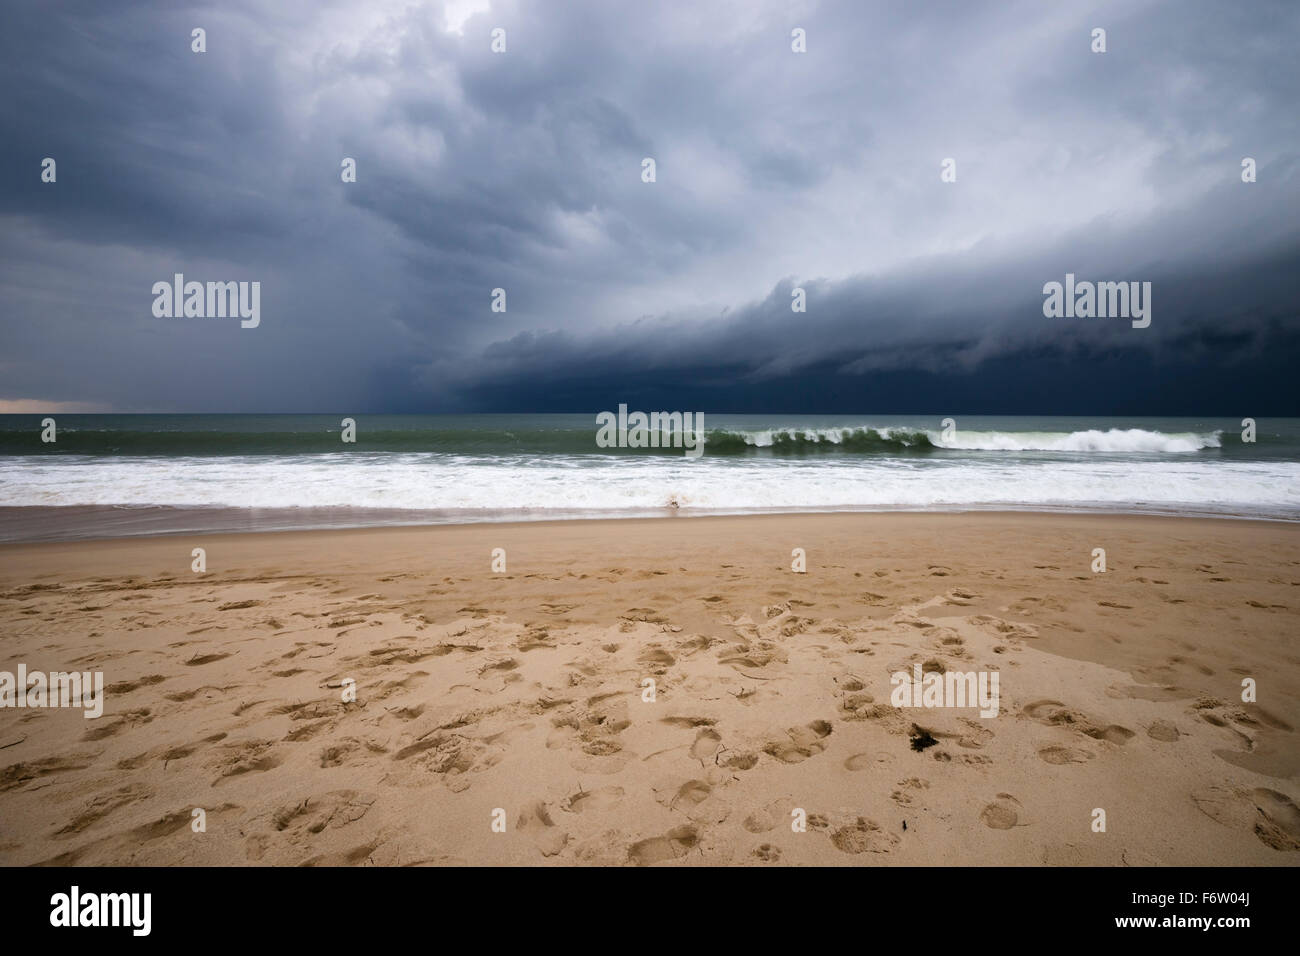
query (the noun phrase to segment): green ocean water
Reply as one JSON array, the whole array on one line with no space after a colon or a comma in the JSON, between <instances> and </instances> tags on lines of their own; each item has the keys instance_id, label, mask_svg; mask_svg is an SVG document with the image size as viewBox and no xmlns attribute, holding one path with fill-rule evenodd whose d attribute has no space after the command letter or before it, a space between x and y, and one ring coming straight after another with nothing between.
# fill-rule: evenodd
<instances>
[{"instance_id":1,"label":"green ocean water","mask_svg":"<svg viewBox=\"0 0 1300 956\"><path fill-rule=\"evenodd\" d=\"M1295 520L1300 517L1300 419L1259 419L1253 441L1243 440L1242 419L846 415L840 416L712 415L704 411L704 452L696 459L679 447L599 447L596 415L55 415L55 442L42 442L42 415L0 415L0 539L195 530L195 515L205 514L201 527L273 527L795 511L936 510L995 508L1227 515ZM355 421L355 443L342 442L344 418Z\"/></svg>"}]
</instances>

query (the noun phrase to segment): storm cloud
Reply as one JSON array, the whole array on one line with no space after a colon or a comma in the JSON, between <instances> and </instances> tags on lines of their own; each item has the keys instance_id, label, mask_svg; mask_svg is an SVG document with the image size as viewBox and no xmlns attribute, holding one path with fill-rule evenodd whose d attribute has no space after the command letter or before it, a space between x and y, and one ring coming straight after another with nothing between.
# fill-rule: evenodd
<instances>
[{"instance_id":1,"label":"storm cloud","mask_svg":"<svg viewBox=\"0 0 1300 956\"><path fill-rule=\"evenodd\" d=\"M1293 367L1300 354L1299 6L1286 2L941 3L589 2L313 3L19 2L9 5L0 45L0 329L0 401L134 411L594 411L619 404L718 411L856 411L1078 414L1300 414ZM1070 273L1087 280L1152 282L1153 322L1044 318L1042 286ZM153 316L151 286L177 272L197 281L260 281L262 323ZM57 160L57 182L41 182L43 158ZM356 159L357 182L340 181L343 158ZM494 288L506 289L507 312L490 310ZM206 53L191 52L192 29L206 31ZM1242 158L1256 161L1257 182L1242 182ZM807 53L791 51L793 29L806 31ZM1092 52L1094 28L1106 29L1106 53ZM643 158L656 160L656 182L642 182ZM944 159L956 160L956 182L940 180ZM806 313L791 312L794 289L804 289ZM490 49L496 28L505 30L505 53Z\"/></svg>"}]
</instances>

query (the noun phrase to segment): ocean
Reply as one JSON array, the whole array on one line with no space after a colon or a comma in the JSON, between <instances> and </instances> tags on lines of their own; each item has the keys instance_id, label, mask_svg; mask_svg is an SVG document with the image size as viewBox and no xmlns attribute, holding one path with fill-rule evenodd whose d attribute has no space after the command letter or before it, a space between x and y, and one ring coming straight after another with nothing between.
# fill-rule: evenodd
<instances>
[{"instance_id":1,"label":"ocean","mask_svg":"<svg viewBox=\"0 0 1300 956\"><path fill-rule=\"evenodd\" d=\"M820 511L925 510L1105 511L1300 520L1300 419L1259 419L1254 443L1243 441L1241 419L951 416L956 427L947 429L941 416L853 415L704 415L705 452L695 459L679 448L598 448L596 414L356 415L356 443L343 443L341 415L56 415L56 442L42 442L42 415L0 415L0 541L21 541L167 533L579 518Z\"/></svg>"}]
</instances>

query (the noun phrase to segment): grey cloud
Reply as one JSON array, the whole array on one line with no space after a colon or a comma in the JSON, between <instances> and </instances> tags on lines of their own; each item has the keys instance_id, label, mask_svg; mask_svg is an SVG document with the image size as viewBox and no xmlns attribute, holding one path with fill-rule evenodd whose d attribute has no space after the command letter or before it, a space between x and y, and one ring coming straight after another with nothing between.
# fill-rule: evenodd
<instances>
[{"instance_id":1,"label":"grey cloud","mask_svg":"<svg viewBox=\"0 0 1300 956\"><path fill-rule=\"evenodd\" d=\"M143 0L127 3L13 3L0 45L0 79L19 94L0 103L0 339L5 399L77 400L133 409L216 410L453 409L586 401L623 383L680 390L702 382L763 387L773 410L804 395L803 376L871 377L894 371L995 381L1017 357L1064 356L1079 366L1135 361L1201 368L1294 348L1300 166L1293 45L1300 19L1294 3L1258 3L1243 11L1215 3L978 4L723 4L497 3L448 34L439 4L252 3L190 8ZM264 322L256 333L150 317L148 286L178 270L197 277L262 279ZM1157 316L1141 336L1117 323L1067 324L1042 318L1040 287L1070 270L1082 277L1154 281ZM791 316L791 285L809 290L809 313ZM1108 28L1109 53L1088 53L1091 27ZM1259 159L1259 183L1239 182L1241 156ZM506 26L510 52L490 53L488 30ZM207 28L209 53L189 53L189 29ZM958 184L939 183L939 160L957 157ZM58 184L39 183L39 160L59 160ZM339 183L341 157L358 159L359 182ZM789 31L806 27L810 52L791 54ZM509 313L489 312L490 290L507 288ZM640 182L641 157L659 161L659 182Z\"/></svg>"}]
</instances>

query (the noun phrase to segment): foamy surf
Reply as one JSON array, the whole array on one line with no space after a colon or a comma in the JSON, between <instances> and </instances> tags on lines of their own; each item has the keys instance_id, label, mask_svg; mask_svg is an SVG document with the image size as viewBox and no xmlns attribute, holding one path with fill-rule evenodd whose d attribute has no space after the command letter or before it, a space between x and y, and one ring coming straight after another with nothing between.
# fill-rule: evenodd
<instances>
[{"instance_id":1,"label":"foamy surf","mask_svg":"<svg viewBox=\"0 0 1300 956\"><path fill-rule=\"evenodd\" d=\"M608 515L668 508L711 511L953 507L967 505L1161 507L1226 512L1300 512L1300 463L1156 461L1136 473L1131 461L1066 462L938 461L815 459L774 462L769 460L613 458L601 463L544 459L482 459L428 455L359 456L326 455L293 458L84 460L76 464L47 458L0 461L0 504L13 506L106 505L261 508L361 508L504 513L561 511Z\"/></svg>"},{"instance_id":2,"label":"foamy surf","mask_svg":"<svg viewBox=\"0 0 1300 956\"><path fill-rule=\"evenodd\" d=\"M0 428L0 508L174 509L239 512L255 525L274 511L276 527L315 526L345 514L347 524L720 513L884 510L1023 509L1239 515L1300 520L1300 423L1288 420L1262 428L1260 443L1245 443L1223 422L1168 420L1105 423L1090 429L1080 419L960 419L957 429L940 428L941 418L897 418L887 424L847 418L714 416L702 459L684 458L679 451L598 448L593 416L399 416L360 418L355 446L340 442L337 419L324 416L86 416L67 420L56 448L32 450L38 431L6 420ZM27 518L11 513L0 538L14 540L30 534ZM146 524L155 532L180 520L158 512Z\"/></svg>"},{"instance_id":3,"label":"foamy surf","mask_svg":"<svg viewBox=\"0 0 1300 956\"><path fill-rule=\"evenodd\" d=\"M1221 447L1221 432L1202 434L1189 433L1171 434L1141 429L1111 429L1103 431L1095 429L1065 433L1037 432L1010 433L988 432L958 432L950 439L944 440L941 435L930 437L936 447L969 450L1089 452L1106 453L1185 454Z\"/></svg>"},{"instance_id":4,"label":"foamy surf","mask_svg":"<svg viewBox=\"0 0 1300 956\"><path fill-rule=\"evenodd\" d=\"M712 430L708 434L708 445L712 452L733 453L743 448L800 451L829 450L860 453L919 452L935 449L982 451L1027 451L1097 453L1184 454L1221 447L1221 431L1202 433L1167 433L1139 428L1056 432L1038 431L1008 432L953 429L949 432L898 426L852 426L844 427L797 429L765 429L753 431Z\"/></svg>"}]
</instances>

